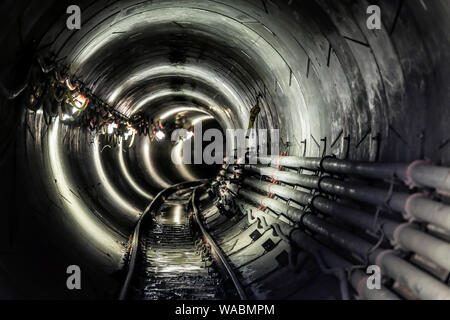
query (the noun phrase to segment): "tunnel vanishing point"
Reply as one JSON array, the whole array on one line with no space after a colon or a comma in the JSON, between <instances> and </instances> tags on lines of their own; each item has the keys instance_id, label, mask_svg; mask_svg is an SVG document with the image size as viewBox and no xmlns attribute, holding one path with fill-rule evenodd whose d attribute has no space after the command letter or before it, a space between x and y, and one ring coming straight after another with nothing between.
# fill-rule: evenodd
<instances>
[{"instance_id":1,"label":"tunnel vanishing point","mask_svg":"<svg viewBox=\"0 0 450 320\"><path fill-rule=\"evenodd\" d=\"M1 7L0 130L0 299L161 299L338 300L450 300L450 103L449 60L450 2L443 0L172 0L1 1ZM183 155L182 145L212 129L217 133L248 128L269 145L266 153L254 148L256 163L249 163L248 135L244 141L244 153L238 158L236 147L227 155L207 148L213 140L200 142L200 153L208 149L222 163L173 162L173 155ZM187 136L171 139L175 130L184 130ZM201 123L200 135L192 129Z\"/></svg>"}]
</instances>

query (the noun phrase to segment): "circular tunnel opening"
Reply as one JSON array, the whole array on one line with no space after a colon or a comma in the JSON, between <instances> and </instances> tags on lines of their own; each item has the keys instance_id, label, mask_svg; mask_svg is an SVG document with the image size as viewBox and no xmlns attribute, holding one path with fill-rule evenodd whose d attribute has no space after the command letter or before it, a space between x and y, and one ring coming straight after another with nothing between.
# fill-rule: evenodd
<instances>
[{"instance_id":1,"label":"circular tunnel opening","mask_svg":"<svg viewBox=\"0 0 450 320\"><path fill-rule=\"evenodd\" d=\"M201 155L213 141L200 140L208 130L217 130L225 137L220 146L227 151L226 130L248 129L253 107L261 108L254 122L255 130L268 130L268 141L278 142L278 150L268 149L273 156L319 157L330 156L349 161L408 162L418 159L430 159L440 166L449 164L446 140L448 85L448 4L442 1L429 2L377 1L237 1L232 2L187 0L183 1L80 1L82 24L79 30L67 29L66 3L51 2L38 8L23 6L7 1L2 5L13 16L34 17L23 24L22 36L6 32L15 26L5 22L1 42L10 44L3 54L5 67L2 71L2 148L11 160L4 162L17 174L5 180L5 190L9 181L24 185L24 192L18 186L10 211L22 212L20 237L26 239L30 233L25 212L34 212L42 233L72 245L73 254L60 253L68 259L78 255L92 274L103 273L105 283L122 281L132 232L146 209L162 190L182 183L204 180L214 181L223 168L221 164L196 163L197 141ZM337 281L311 272L305 279L297 279L300 287L313 283L302 295L298 287L291 297L301 298L309 295L327 299L326 287L333 287L333 298L340 296ZM381 30L369 30L367 26L367 7L375 4L381 8ZM246 279L254 297L279 297L276 288L272 296L269 283L259 292L254 283ZM219 233L224 226L237 232L240 221L236 218L230 222L212 223L210 231ZM217 195L202 203L204 209L223 211ZM13 99L6 99L23 81L28 85ZM268 250L263 261L274 266L280 264L279 256L268 258ZM244 256L235 261L244 276ZM184 136L173 135L178 130L184 130ZM17 205L23 195L27 200Z\"/></svg>"}]
</instances>

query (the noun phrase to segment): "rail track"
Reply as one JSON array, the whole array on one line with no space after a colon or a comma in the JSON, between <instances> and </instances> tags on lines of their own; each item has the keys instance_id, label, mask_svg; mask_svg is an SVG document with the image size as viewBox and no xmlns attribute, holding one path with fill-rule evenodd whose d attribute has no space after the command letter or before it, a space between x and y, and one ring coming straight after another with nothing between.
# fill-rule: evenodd
<instances>
[{"instance_id":1,"label":"rail track","mask_svg":"<svg viewBox=\"0 0 450 320\"><path fill-rule=\"evenodd\" d=\"M191 182L177 185L164 190L156 197L143 214L134 232L128 262L128 270L125 282L122 288L119 299L144 300L213 300L246 299L245 293L225 256L205 229L199 215L198 204L200 193L204 188L203 182Z\"/></svg>"}]
</instances>

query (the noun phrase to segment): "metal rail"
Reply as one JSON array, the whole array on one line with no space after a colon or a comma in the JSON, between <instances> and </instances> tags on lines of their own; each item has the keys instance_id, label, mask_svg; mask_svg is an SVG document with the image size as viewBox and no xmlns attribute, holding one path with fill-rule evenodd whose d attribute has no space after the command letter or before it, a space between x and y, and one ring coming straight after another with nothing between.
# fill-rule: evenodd
<instances>
[{"instance_id":1,"label":"metal rail","mask_svg":"<svg viewBox=\"0 0 450 320\"><path fill-rule=\"evenodd\" d=\"M188 182L175 185L164 190L159 193L146 209L141 216L135 228L132 238L132 244L130 250L130 257L128 267L128 271L123 285L120 292L119 296L119 300L125 300L127 296L130 286L132 279L133 279L136 267L136 261L140 250L139 243L141 233L146 221L151 213L165 202L165 196L181 190L198 187L198 186L203 184L207 181L195 181L193 182Z\"/></svg>"},{"instance_id":2,"label":"metal rail","mask_svg":"<svg viewBox=\"0 0 450 320\"><path fill-rule=\"evenodd\" d=\"M231 266L227 260L225 255L220 248L215 242L213 238L209 235L199 217L198 209L196 201L196 191L199 189L197 188L193 191L192 200L192 204L193 214L194 220L198 227L201 233L203 240L211 247L211 252L214 256L216 260L224 271L228 274L231 279L238 294L241 300L248 300L245 292Z\"/></svg>"}]
</instances>

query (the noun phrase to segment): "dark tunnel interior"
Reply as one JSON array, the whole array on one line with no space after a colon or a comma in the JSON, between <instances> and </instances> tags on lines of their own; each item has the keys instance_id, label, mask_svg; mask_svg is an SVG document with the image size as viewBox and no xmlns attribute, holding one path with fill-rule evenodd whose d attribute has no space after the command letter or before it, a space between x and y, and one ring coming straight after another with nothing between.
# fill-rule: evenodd
<instances>
[{"instance_id":1,"label":"dark tunnel interior","mask_svg":"<svg viewBox=\"0 0 450 320\"><path fill-rule=\"evenodd\" d=\"M81 9L81 29L68 30L66 8L74 3L66 1L1 1L0 10L7 18L0 21L0 299L115 299L126 276L136 224L162 190L184 183L207 180L208 187L198 189L198 215L232 267L249 299L450 299L450 207L449 194L450 139L450 3L445 0L91 0L75 1ZM182 141L171 141L172 128L184 128L192 141L207 130L247 129L252 106L260 105L255 129L269 129L269 140L279 142L279 156L268 160L262 156L257 165L173 164L173 153L181 156ZM378 297L360 288L362 264L382 264L384 288ZM66 290L67 267L75 264L83 270L83 290ZM79 105L63 110L57 106L59 89L78 93ZM381 8L381 30L369 30L367 7L375 5ZM180 203L188 203L179 191L170 207L160 207L177 215ZM405 172L416 183L405 184L402 173L395 175L395 181L385 172ZM347 282L339 271L357 270ZM377 232L367 229L384 221ZM201 124L203 131L193 133L194 126ZM367 243L370 250L351 245ZM350 220L349 213L365 212ZM272 135L270 130L279 129L279 136ZM43 100L51 92L51 102Z\"/></svg>"}]
</instances>

